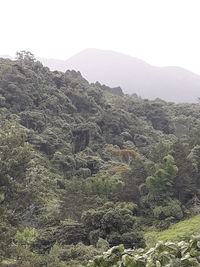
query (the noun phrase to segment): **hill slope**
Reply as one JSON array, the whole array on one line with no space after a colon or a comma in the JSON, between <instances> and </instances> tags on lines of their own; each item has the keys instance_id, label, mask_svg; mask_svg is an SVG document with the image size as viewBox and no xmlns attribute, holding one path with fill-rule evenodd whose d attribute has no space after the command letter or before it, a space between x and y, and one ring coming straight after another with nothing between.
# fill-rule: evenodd
<instances>
[{"instance_id":1,"label":"hill slope","mask_svg":"<svg viewBox=\"0 0 200 267\"><path fill-rule=\"evenodd\" d=\"M98 81L112 87L120 86L124 92L129 94L136 93L144 98L154 99L158 97L167 101L182 102L195 102L200 95L200 76L182 68L178 67L155 67L139 59L119 53L111 51L107 51L95 49L86 49L65 61L50 59L40 59L43 63L45 65L49 67L53 70L65 71L68 69L72 69L79 70L85 78L91 82L95 82Z\"/></svg>"},{"instance_id":2,"label":"hill slope","mask_svg":"<svg viewBox=\"0 0 200 267\"><path fill-rule=\"evenodd\" d=\"M199 136L200 120L200 104L176 104L157 101L144 100L133 96L124 96L118 88L110 88L99 83L91 84L75 71L53 72L36 60L30 52L21 52L18 60L0 59L0 202L0 261L10 259L15 261L22 260L24 266L81 266L80 261L85 267L87 261L111 246L123 243L125 247L145 247L142 230L153 225L159 230L167 229L170 224L184 219L186 212L197 212L195 204L199 206L200 190L200 140ZM70 260L78 261L76 265Z\"/></svg>"},{"instance_id":3,"label":"hill slope","mask_svg":"<svg viewBox=\"0 0 200 267\"><path fill-rule=\"evenodd\" d=\"M145 235L146 242L148 246L152 246L159 241L165 241L163 242L172 241L179 241L183 240L188 241L191 237L193 235L199 235L200 219L200 215L197 215L193 217L185 220L184 220L173 225L168 229L160 232L153 231L151 232L147 232Z\"/></svg>"}]
</instances>

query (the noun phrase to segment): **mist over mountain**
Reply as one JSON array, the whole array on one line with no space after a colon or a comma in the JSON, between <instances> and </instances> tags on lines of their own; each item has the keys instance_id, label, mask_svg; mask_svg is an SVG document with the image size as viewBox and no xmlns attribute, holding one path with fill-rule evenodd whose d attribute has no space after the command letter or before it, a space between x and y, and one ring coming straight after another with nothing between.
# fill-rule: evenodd
<instances>
[{"instance_id":1,"label":"mist over mountain","mask_svg":"<svg viewBox=\"0 0 200 267\"><path fill-rule=\"evenodd\" d=\"M72 69L79 70L85 78L91 82L95 82L98 81L112 87L120 86L126 94L131 94L135 93L142 97L151 99L160 98L167 101L180 102L196 102L198 97L200 96L200 76L180 67L171 66L169 67L155 67L137 58L111 51L107 51L95 49L86 49L75 55L65 61L53 59L48 59L40 58L43 64L47 66L52 70L67 71L65 70Z\"/></svg>"}]
</instances>

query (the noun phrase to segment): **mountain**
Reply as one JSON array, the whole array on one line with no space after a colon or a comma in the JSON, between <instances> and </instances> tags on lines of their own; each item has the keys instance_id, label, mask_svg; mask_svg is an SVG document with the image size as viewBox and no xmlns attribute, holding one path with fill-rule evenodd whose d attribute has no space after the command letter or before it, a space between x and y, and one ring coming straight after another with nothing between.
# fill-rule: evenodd
<instances>
[{"instance_id":1,"label":"mountain","mask_svg":"<svg viewBox=\"0 0 200 267\"><path fill-rule=\"evenodd\" d=\"M123 244L125 248L145 248L145 236L149 236L152 242L158 238L157 232L166 229L172 224L199 213L200 197L200 104L169 103L158 99L154 101L122 94L120 87L111 88L98 82L90 83L74 70L65 72L53 71L45 67L28 52L22 51L16 60L4 59L0 58L0 207L0 266L75 266L89 266L87 262L96 255L100 255L110 247ZM199 218L185 222L177 239L189 240L191 234L199 234ZM173 247L173 252L184 257L185 266L197 265L193 256L198 254L196 250L199 244L196 238L195 243L186 244L192 249L192 260ZM109 251L115 253L120 261L124 248L120 246ZM160 254L160 242L153 251L153 259ZM112 266L117 257L109 256L109 263L104 266ZM163 235L173 242L174 231ZM148 259L140 250L138 259ZM177 259L173 266L183 266L181 262ZM149 229L153 229L155 234L146 233ZM186 243L181 242L185 254ZM170 249L161 244L163 254L163 248ZM129 261L127 267L134 265ZM100 267L105 260L101 259ZM110 254L104 254L105 258ZM176 258L172 253L172 259Z\"/></svg>"},{"instance_id":2,"label":"mountain","mask_svg":"<svg viewBox=\"0 0 200 267\"><path fill-rule=\"evenodd\" d=\"M79 70L86 79L91 82L95 82L98 81L112 87L120 86L126 94L131 94L135 93L144 98L153 99L157 98L157 97L167 101L180 102L196 102L198 97L200 96L200 76L180 67L155 67L139 59L126 55L117 52L94 49L86 49L65 61L53 59L48 59L40 58L43 64L47 66L52 70L67 71L65 70L72 69Z\"/></svg>"}]
</instances>

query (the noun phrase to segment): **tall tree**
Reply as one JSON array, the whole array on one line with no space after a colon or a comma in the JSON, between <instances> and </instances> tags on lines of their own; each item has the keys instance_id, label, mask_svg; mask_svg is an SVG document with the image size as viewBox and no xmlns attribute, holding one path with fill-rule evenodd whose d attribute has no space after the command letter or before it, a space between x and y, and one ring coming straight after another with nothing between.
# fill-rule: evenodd
<instances>
[{"instance_id":1,"label":"tall tree","mask_svg":"<svg viewBox=\"0 0 200 267\"><path fill-rule=\"evenodd\" d=\"M146 178L146 184L149 192L148 195L149 200L154 202L158 204L164 203L170 199L170 198L173 194L173 182L176 175L178 171L178 169L174 162L174 158L170 155L164 157L163 162L162 164L156 164L155 167L155 171L153 175Z\"/></svg>"}]
</instances>

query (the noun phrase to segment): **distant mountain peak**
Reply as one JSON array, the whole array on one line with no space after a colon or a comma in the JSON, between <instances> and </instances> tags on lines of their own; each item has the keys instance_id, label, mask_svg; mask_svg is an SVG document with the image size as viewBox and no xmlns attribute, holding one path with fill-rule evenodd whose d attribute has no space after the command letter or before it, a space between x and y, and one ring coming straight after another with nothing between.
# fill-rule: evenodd
<instances>
[{"instance_id":1,"label":"distant mountain peak","mask_svg":"<svg viewBox=\"0 0 200 267\"><path fill-rule=\"evenodd\" d=\"M125 93L131 94L135 93L144 98L154 99L159 98L167 101L178 102L196 102L197 97L200 95L200 76L193 73L185 69L176 66L158 67L153 66L140 59L126 55L121 53L108 50L102 50L94 48L89 48L80 52L58 65L53 67L63 71L67 69L72 69L79 70L85 78L91 82L99 81L101 84L105 84L111 87L116 87L120 86Z\"/></svg>"},{"instance_id":2,"label":"distant mountain peak","mask_svg":"<svg viewBox=\"0 0 200 267\"><path fill-rule=\"evenodd\" d=\"M153 66L140 59L117 52L109 50L102 50L94 48L88 48L83 50L66 60L39 58L41 62L52 70L64 71L73 69L80 72L89 82L94 83L97 81L112 88L121 87L124 93L129 94L136 94L144 98L153 99L159 98L166 101L179 102L197 102L197 99L200 95L200 76L180 67L174 66L159 67ZM12 59L10 56L6 56L7 57Z\"/></svg>"}]
</instances>

